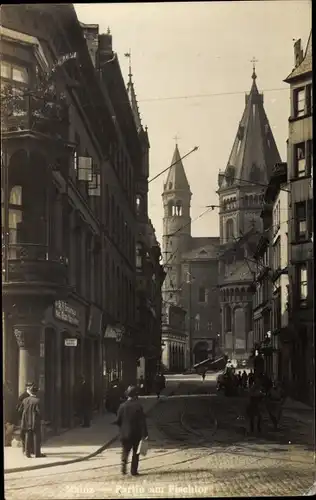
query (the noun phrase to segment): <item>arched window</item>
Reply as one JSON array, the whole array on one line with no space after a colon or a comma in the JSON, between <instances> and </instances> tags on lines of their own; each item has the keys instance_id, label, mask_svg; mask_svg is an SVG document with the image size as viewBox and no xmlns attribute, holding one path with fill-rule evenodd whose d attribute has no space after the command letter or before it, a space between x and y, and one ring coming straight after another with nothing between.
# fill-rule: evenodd
<instances>
[{"instance_id":1,"label":"arched window","mask_svg":"<svg viewBox=\"0 0 316 500\"><path fill-rule=\"evenodd\" d=\"M182 203L181 201L177 201L175 207L175 215L178 216L182 216Z\"/></svg>"},{"instance_id":2,"label":"arched window","mask_svg":"<svg viewBox=\"0 0 316 500\"><path fill-rule=\"evenodd\" d=\"M136 245L136 268L137 270L141 270L143 266L143 246L141 242L137 242Z\"/></svg>"},{"instance_id":3,"label":"arched window","mask_svg":"<svg viewBox=\"0 0 316 500\"><path fill-rule=\"evenodd\" d=\"M226 304L224 309L225 313L224 317L225 331L227 332L231 332L232 330L232 313L231 308L230 306Z\"/></svg>"},{"instance_id":4,"label":"arched window","mask_svg":"<svg viewBox=\"0 0 316 500\"><path fill-rule=\"evenodd\" d=\"M174 206L173 201L169 201L168 204L168 216L173 216L174 214Z\"/></svg>"},{"instance_id":5,"label":"arched window","mask_svg":"<svg viewBox=\"0 0 316 500\"><path fill-rule=\"evenodd\" d=\"M228 219L226 222L226 240L229 241L233 239L234 235L234 224L233 219Z\"/></svg>"}]
</instances>

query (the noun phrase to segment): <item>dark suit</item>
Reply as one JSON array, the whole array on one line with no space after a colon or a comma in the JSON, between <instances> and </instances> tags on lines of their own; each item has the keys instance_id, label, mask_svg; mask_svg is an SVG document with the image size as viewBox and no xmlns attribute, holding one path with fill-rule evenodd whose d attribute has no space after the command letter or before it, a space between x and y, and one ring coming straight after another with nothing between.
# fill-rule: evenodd
<instances>
[{"instance_id":1,"label":"dark suit","mask_svg":"<svg viewBox=\"0 0 316 500\"><path fill-rule=\"evenodd\" d=\"M128 399L127 401L121 404L118 410L116 423L120 427L120 431L122 446L122 473L125 474L129 454L132 449L133 451L131 466L131 474L136 475L138 470L139 456L137 453L138 446L142 438L146 437L148 434L145 415L141 403L136 399Z\"/></svg>"},{"instance_id":2,"label":"dark suit","mask_svg":"<svg viewBox=\"0 0 316 500\"><path fill-rule=\"evenodd\" d=\"M25 433L25 453L27 457L29 457L33 451L36 457L41 456L41 422L40 405L40 401L38 397L32 395L24 399L22 403L23 411L22 415L21 428Z\"/></svg>"},{"instance_id":3,"label":"dark suit","mask_svg":"<svg viewBox=\"0 0 316 500\"><path fill-rule=\"evenodd\" d=\"M19 416L19 420L20 419L22 418L23 408L23 401L27 398L29 397L29 393L26 391L24 391L19 397L17 407L16 405L16 410ZM25 430L24 430L21 425L20 435L22 446L22 452L25 453ZM33 449L31 449L31 453L33 453Z\"/></svg>"}]
</instances>

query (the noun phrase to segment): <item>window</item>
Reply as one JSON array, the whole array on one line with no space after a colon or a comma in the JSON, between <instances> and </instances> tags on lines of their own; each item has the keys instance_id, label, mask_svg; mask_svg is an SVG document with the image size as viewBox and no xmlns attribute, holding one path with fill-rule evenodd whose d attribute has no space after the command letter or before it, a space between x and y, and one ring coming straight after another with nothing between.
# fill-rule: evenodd
<instances>
[{"instance_id":1,"label":"window","mask_svg":"<svg viewBox=\"0 0 316 500\"><path fill-rule=\"evenodd\" d=\"M308 295L308 291L307 272L307 268L306 264L303 264L299 265L297 270L298 276L298 295L300 303L306 303Z\"/></svg>"},{"instance_id":2,"label":"window","mask_svg":"<svg viewBox=\"0 0 316 500\"><path fill-rule=\"evenodd\" d=\"M175 215L178 216L182 216L182 203L179 201L177 201L175 207Z\"/></svg>"},{"instance_id":3,"label":"window","mask_svg":"<svg viewBox=\"0 0 316 500\"><path fill-rule=\"evenodd\" d=\"M205 303L206 301L206 291L205 287L201 287L200 286L199 291L198 299L200 303Z\"/></svg>"},{"instance_id":4,"label":"window","mask_svg":"<svg viewBox=\"0 0 316 500\"><path fill-rule=\"evenodd\" d=\"M296 176L300 178L306 176L306 164L305 147L305 143L295 144L295 153L294 155L296 172Z\"/></svg>"},{"instance_id":5,"label":"window","mask_svg":"<svg viewBox=\"0 0 316 500\"><path fill-rule=\"evenodd\" d=\"M233 239L234 235L234 224L232 219L228 219L226 223L226 238L227 242Z\"/></svg>"},{"instance_id":6,"label":"window","mask_svg":"<svg viewBox=\"0 0 316 500\"><path fill-rule=\"evenodd\" d=\"M275 271L279 269L280 269L281 265L280 245L280 236L276 241L273 246L273 268Z\"/></svg>"},{"instance_id":7,"label":"window","mask_svg":"<svg viewBox=\"0 0 316 500\"><path fill-rule=\"evenodd\" d=\"M305 112L305 88L299 88L301 89L296 89L294 92L294 111L295 117L299 117L304 116Z\"/></svg>"},{"instance_id":8,"label":"window","mask_svg":"<svg viewBox=\"0 0 316 500\"><path fill-rule=\"evenodd\" d=\"M313 102L312 89L312 85L307 85L306 88L306 114L312 114L313 110Z\"/></svg>"},{"instance_id":9,"label":"window","mask_svg":"<svg viewBox=\"0 0 316 500\"><path fill-rule=\"evenodd\" d=\"M136 211L137 215L140 215L141 211L142 200L141 195L136 195Z\"/></svg>"},{"instance_id":10,"label":"window","mask_svg":"<svg viewBox=\"0 0 316 500\"><path fill-rule=\"evenodd\" d=\"M195 331L199 331L200 329L200 316L198 313L195 318Z\"/></svg>"},{"instance_id":11,"label":"window","mask_svg":"<svg viewBox=\"0 0 316 500\"><path fill-rule=\"evenodd\" d=\"M168 204L168 216L173 216L174 214L174 208L173 201L169 201Z\"/></svg>"},{"instance_id":12,"label":"window","mask_svg":"<svg viewBox=\"0 0 316 500\"><path fill-rule=\"evenodd\" d=\"M295 213L296 235L296 239L299 240L305 240L307 237L307 209L306 202L300 202L295 204Z\"/></svg>"},{"instance_id":13,"label":"window","mask_svg":"<svg viewBox=\"0 0 316 500\"><path fill-rule=\"evenodd\" d=\"M136 268L137 270L141 270L142 269L143 261L143 248L141 243L137 243L136 246Z\"/></svg>"},{"instance_id":14,"label":"window","mask_svg":"<svg viewBox=\"0 0 316 500\"><path fill-rule=\"evenodd\" d=\"M29 80L27 68L26 68L22 66L14 65L10 63L2 61L1 64L1 78L12 80L16 82L27 84Z\"/></svg>"},{"instance_id":15,"label":"window","mask_svg":"<svg viewBox=\"0 0 316 500\"><path fill-rule=\"evenodd\" d=\"M235 174L235 170L233 166L229 166L227 170L226 176L226 182L228 186L229 186L233 185L235 178L234 180ZM240 141L238 141L237 153L238 155L238 150L240 145Z\"/></svg>"}]
</instances>

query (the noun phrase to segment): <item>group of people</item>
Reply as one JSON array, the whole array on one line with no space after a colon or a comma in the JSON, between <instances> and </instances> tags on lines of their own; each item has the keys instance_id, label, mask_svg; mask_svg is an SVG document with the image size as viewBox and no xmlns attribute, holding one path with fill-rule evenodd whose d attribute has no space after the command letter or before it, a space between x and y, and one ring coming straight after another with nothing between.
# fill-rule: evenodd
<instances>
[{"instance_id":1,"label":"group of people","mask_svg":"<svg viewBox=\"0 0 316 500\"><path fill-rule=\"evenodd\" d=\"M281 418L283 404L285 399L285 395L280 383L277 381L273 381L266 375L265 374L253 378L253 382L249 388L249 398L246 411L249 421L250 433L254 432L255 424L258 432L261 432L262 428L262 418L264 410L266 409L268 413L274 428L274 430L278 430L278 426Z\"/></svg>"},{"instance_id":2,"label":"group of people","mask_svg":"<svg viewBox=\"0 0 316 500\"><path fill-rule=\"evenodd\" d=\"M32 382L26 384L25 391L20 396L16 409L21 420L20 436L22 445L22 452L28 459L35 455L35 458L44 457L45 455L41 453L41 421L42 421L40 409L40 400L38 396L38 387Z\"/></svg>"}]
</instances>

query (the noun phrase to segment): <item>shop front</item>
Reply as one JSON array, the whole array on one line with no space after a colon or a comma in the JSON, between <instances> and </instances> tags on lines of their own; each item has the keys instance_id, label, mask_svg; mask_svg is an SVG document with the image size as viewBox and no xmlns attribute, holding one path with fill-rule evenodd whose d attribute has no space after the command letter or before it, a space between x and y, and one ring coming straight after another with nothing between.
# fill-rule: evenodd
<instances>
[{"instance_id":1,"label":"shop front","mask_svg":"<svg viewBox=\"0 0 316 500\"><path fill-rule=\"evenodd\" d=\"M74 424L75 410L74 391L83 371L82 366L82 357L84 333L86 318L85 306L76 301L70 299L66 301L56 301L53 306L46 311L41 346L41 361L40 388L43 395L43 410L46 422L56 431L60 429L72 427Z\"/></svg>"}]
</instances>

